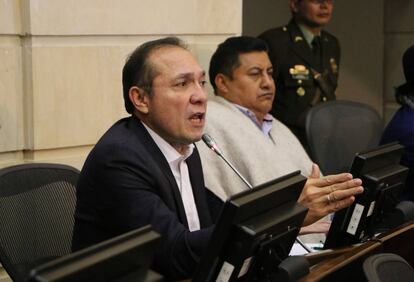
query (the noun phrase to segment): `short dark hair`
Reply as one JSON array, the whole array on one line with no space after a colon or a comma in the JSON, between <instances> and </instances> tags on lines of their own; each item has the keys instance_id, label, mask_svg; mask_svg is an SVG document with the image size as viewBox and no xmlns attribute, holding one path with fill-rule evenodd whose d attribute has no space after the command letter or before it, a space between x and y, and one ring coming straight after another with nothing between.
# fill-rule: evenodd
<instances>
[{"instance_id":1,"label":"short dark hair","mask_svg":"<svg viewBox=\"0 0 414 282\"><path fill-rule=\"evenodd\" d=\"M129 95L130 87L137 86L144 89L147 93L151 93L151 89L154 78L158 75L157 71L148 59L153 51L168 46L174 46L187 49L184 43L177 37L168 37L146 42L138 47L129 55L123 68L122 77L124 102L126 111L131 114L134 112L134 106L130 100Z\"/></svg>"},{"instance_id":2,"label":"short dark hair","mask_svg":"<svg viewBox=\"0 0 414 282\"><path fill-rule=\"evenodd\" d=\"M229 78L233 78L233 71L240 65L239 56L240 54L253 52L258 51L263 51L267 52L268 48L265 42L259 38L247 36L239 36L237 37L231 37L225 40L223 43L219 44L217 49L213 55L210 61L209 72L209 76L210 82L216 94L216 90L215 77L220 73L225 75L229 77Z\"/></svg>"}]
</instances>

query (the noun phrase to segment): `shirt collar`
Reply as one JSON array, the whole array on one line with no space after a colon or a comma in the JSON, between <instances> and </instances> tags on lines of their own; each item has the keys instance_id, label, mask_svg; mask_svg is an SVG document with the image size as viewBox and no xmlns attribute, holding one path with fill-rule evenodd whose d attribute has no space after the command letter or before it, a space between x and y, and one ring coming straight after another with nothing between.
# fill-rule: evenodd
<instances>
[{"instance_id":1,"label":"shirt collar","mask_svg":"<svg viewBox=\"0 0 414 282\"><path fill-rule=\"evenodd\" d=\"M298 24L298 26L302 33L306 41L311 48L312 48L312 42L314 38L316 35L315 35L304 26L305 25ZM317 35L319 36L321 35L319 34Z\"/></svg>"},{"instance_id":2,"label":"shirt collar","mask_svg":"<svg viewBox=\"0 0 414 282\"><path fill-rule=\"evenodd\" d=\"M186 160L192 153L194 149L194 144L189 144L184 154L181 154L173 147L159 135L145 124L145 123L141 121L144 126L147 130L150 135L165 157L168 163L170 164L177 161L178 160Z\"/></svg>"},{"instance_id":3,"label":"shirt collar","mask_svg":"<svg viewBox=\"0 0 414 282\"><path fill-rule=\"evenodd\" d=\"M270 134L269 133L272 127L272 123L273 121L272 116L268 113L264 116L262 125L259 121L256 116L252 111L247 108L237 104L233 103L232 104L234 105L254 123L266 136Z\"/></svg>"}]
</instances>

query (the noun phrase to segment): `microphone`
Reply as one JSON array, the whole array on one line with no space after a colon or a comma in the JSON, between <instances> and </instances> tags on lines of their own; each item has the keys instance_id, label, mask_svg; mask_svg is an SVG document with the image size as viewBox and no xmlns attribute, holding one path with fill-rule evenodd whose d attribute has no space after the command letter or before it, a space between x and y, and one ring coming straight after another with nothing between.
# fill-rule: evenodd
<instances>
[{"instance_id":1,"label":"microphone","mask_svg":"<svg viewBox=\"0 0 414 282\"><path fill-rule=\"evenodd\" d=\"M221 150L218 146L217 144L211 136L207 134L203 134L202 137L202 139L207 146L214 152L224 160L230 167L248 187L249 189L253 189L253 187L241 174L228 160L223 154Z\"/></svg>"},{"instance_id":2,"label":"microphone","mask_svg":"<svg viewBox=\"0 0 414 282\"><path fill-rule=\"evenodd\" d=\"M248 187L249 189L253 189L253 187L242 175L228 160L223 154L221 150L217 144L214 140L210 135L206 133L202 135L202 139L207 146L214 152L224 160L230 167ZM298 237L295 240L309 253L313 252L313 250L306 246L305 242L304 244Z\"/></svg>"}]
</instances>

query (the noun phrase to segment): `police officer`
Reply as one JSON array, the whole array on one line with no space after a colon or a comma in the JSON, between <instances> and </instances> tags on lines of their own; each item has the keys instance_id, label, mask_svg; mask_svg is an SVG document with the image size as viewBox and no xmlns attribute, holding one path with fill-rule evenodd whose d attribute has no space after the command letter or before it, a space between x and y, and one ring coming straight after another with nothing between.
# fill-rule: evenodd
<instances>
[{"instance_id":1,"label":"police officer","mask_svg":"<svg viewBox=\"0 0 414 282\"><path fill-rule=\"evenodd\" d=\"M309 108L321 102L335 99L335 90L337 86L338 71L340 55L340 48L338 40L332 35L321 29L330 21L333 9L333 0L289 0L289 4L292 15L290 22L285 26L268 30L258 37L266 41L269 46L269 55L275 70L274 77L277 86L276 95L271 113L289 127L306 147L305 122L306 114Z\"/></svg>"}]
</instances>

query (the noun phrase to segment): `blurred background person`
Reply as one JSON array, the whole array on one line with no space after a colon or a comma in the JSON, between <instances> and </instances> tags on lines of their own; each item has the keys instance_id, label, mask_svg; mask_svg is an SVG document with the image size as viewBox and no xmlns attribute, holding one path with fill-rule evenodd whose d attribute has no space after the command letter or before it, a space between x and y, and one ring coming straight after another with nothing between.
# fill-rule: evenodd
<instances>
[{"instance_id":1,"label":"blurred background person","mask_svg":"<svg viewBox=\"0 0 414 282\"><path fill-rule=\"evenodd\" d=\"M335 92L337 85L340 55L340 46L336 37L322 29L330 22L333 10L333 0L289 0L289 5L292 15L290 22L285 26L271 29L258 36L269 45L269 56L275 70L273 75L277 88L277 92L271 114L288 126L306 148L305 121L306 114L309 108L321 102L336 99Z\"/></svg>"},{"instance_id":2,"label":"blurred background person","mask_svg":"<svg viewBox=\"0 0 414 282\"><path fill-rule=\"evenodd\" d=\"M397 112L396 112L384 131L381 142L383 144L395 141L397 141L405 147L405 151L400 164L407 166L410 170L407 178L405 191L401 197L405 200L409 200L414 201L414 45L406 50L403 56L403 67L406 83L396 88L395 96L397 101L401 106Z\"/></svg>"}]
</instances>

